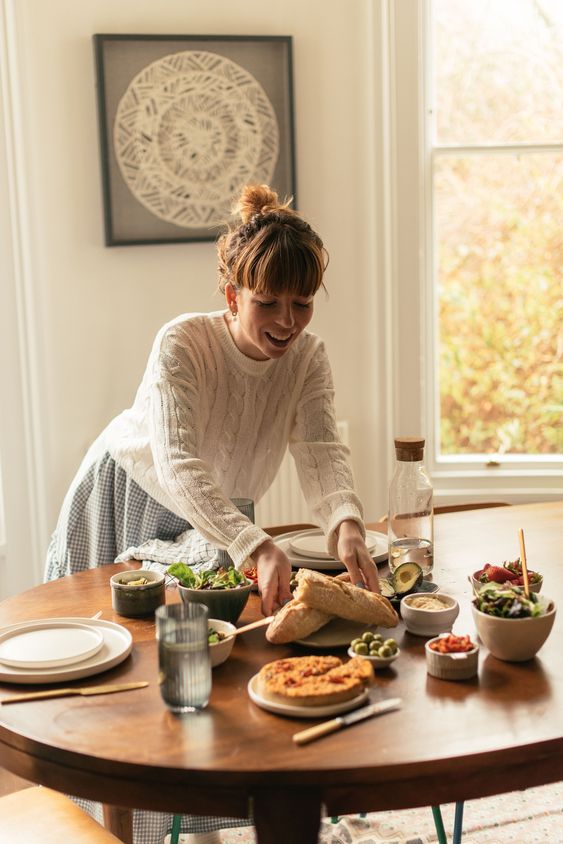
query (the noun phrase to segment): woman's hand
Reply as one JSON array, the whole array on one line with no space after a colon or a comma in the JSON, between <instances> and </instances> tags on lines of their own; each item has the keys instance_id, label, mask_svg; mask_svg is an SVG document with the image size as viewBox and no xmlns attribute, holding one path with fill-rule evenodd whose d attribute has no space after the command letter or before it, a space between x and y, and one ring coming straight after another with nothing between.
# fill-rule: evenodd
<instances>
[{"instance_id":1,"label":"woman's hand","mask_svg":"<svg viewBox=\"0 0 563 844\"><path fill-rule=\"evenodd\" d=\"M338 528L337 553L340 560L346 567L350 575L351 583L368 589L373 592L380 593L379 579L376 566L368 551L359 526L354 520L346 520L341 522Z\"/></svg>"},{"instance_id":2,"label":"woman's hand","mask_svg":"<svg viewBox=\"0 0 563 844\"><path fill-rule=\"evenodd\" d=\"M251 556L257 567L258 581L258 588L262 598L262 611L265 617L271 615L273 611L292 599L290 588L291 565L285 553L271 540L267 540L258 547Z\"/></svg>"}]
</instances>

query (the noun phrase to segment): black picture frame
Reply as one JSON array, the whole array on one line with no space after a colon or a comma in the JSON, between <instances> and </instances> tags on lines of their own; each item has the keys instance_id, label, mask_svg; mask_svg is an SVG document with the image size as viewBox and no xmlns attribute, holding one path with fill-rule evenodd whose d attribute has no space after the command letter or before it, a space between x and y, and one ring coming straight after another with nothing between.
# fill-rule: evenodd
<instances>
[{"instance_id":1,"label":"black picture frame","mask_svg":"<svg viewBox=\"0 0 563 844\"><path fill-rule=\"evenodd\" d=\"M104 217L105 245L110 246L214 241L228 219L232 204L244 183L269 183L283 199L292 197L296 206L292 36L94 34L94 42Z\"/></svg>"}]
</instances>

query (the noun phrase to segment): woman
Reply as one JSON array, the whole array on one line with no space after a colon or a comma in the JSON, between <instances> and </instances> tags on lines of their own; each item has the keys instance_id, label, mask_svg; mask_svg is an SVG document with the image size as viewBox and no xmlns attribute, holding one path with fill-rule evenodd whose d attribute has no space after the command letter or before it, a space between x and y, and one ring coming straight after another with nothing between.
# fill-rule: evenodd
<instances>
[{"instance_id":1,"label":"woman","mask_svg":"<svg viewBox=\"0 0 563 844\"><path fill-rule=\"evenodd\" d=\"M113 561L128 548L152 539L173 540L191 527L205 549L225 548L237 567L243 567L250 556L256 567L265 616L290 599L290 564L286 556L261 528L251 523L230 501L231 497L261 498L273 481L288 444L314 519L326 533L328 550L345 564L354 583L379 592L377 570L365 546L361 504L355 493L345 447L339 441L334 414L332 376L322 341L305 330L313 315L314 297L322 284L327 258L321 239L306 222L266 186L246 186L236 207L241 221L218 240L220 287L226 298L226 310L208 314L184 314L163 327L156 338L133 406L114 419L88 452L67 495L48 553L47 579Z\"/></svg>"}]
</instances>

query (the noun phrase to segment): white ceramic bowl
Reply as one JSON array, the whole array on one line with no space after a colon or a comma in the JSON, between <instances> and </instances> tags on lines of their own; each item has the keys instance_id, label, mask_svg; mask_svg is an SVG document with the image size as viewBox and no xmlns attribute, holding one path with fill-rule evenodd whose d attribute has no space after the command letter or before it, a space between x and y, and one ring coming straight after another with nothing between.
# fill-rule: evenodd
<instances>
[{"instance_id":1,"label":"white ceramic bowl","mask_svg":"<svg viewBox=\"0 0 563 844\"><path fill-rule=\"evenodd\" d=\"M387 667L399 657L400 653L399 647L391 657L381 657L367 654L357 654L352 647L349 647L347 653L351 658L358 657L369 660L374 669Z\"/></svg>"},{"instance_id":2,"label":"white ceramic bowl","mask_svg":"<svg viewBox=\"0 0 563 844\"><path fill-rule=\"evenodd\" d=\"M441 653L430 648L431 643L439 641L443 637L439 636L428 641L425 646L427 670L428 674L440 679L451 680L463 680L472 678L477 674L478 668L478 661L479 647L476 643L474 648L470 651L459 653Z\"/></svg>"},{"instance_id":3,"label":"white ceramic bowl","mask_svg":"<svg viewBox=\"0 0 563 844\"><path fill-rule=\"evenodd\" d=\"M555 602L541 595L539 599L547 611L541 616L525 618L501 618L483 613L472 604L473 617L480 639L492 655L499 659L512 662L522 662L533 658L547 640L553 626L556 612Z\"/></svg>"},{"instance_id":4,"label":"white ceramic bowl","mask_svg":"<svg viewBox=\"0 0 563 844\"><path fill-rule=\"evenodd\" d=\"M415 593L407 595L401 600L400 613L407 630L411 633L422 636L436 636L440 633L450 631L455 620L459 613L459 606L456 599L444 593L437 592L433 593ZM439 600L443 605L443 609L429 609L413 606L420 597L429 600Z\"/></svg>"},{"instance_id":5,"label":"white ceramic bowl","mask_svg":"<svg viewBox=\"0 0 563 844\"><path fill-rule=\"evenodd\" d=\"M209 645L210 658L212 668L224 663L228 658L233 648L235 638L231 634L227 638L215 643ZM232 623L223 620L210 618L208 620L208 627L226 635L230 634L237 628Z\"/></svg>"},{"instance_id":6,"label":"white ceramic bowl","mask_svg":"<svg viewBox=\"0 0 563 844\"><path fill-rule=\"evenodd\" d=\"M472 575L470 581L475 591L477 591L484 586L497 585L493 582L484 583L477 579ZM530 584L530 591L532 592L539 593L543 584L543 578L538 582ZM510 581L508 581L504 584L498 584L499 586L503 586L510 585Z\"/></svg>"}]
</instances>

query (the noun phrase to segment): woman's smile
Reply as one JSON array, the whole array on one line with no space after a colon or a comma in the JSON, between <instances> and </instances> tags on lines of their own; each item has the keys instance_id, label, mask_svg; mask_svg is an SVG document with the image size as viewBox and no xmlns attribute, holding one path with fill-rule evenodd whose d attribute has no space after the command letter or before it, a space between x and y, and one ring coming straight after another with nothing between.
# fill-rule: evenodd
<instances>
[{"instance_id":1,"label":"woman's smile","mask_svg":"<svg viewBox=\"0 0 563 844\"><path fill-rule=\"evenodd\" d=\"M227 319L230 332L239 350L255 360L277 359L284 354L310 322L313 315L313 298L298 296L291 293L282 293L274 295L263 293L256 293L246 288L232 289L227 290L227 299L231 313L236 310L236 319Z\"/></svg>"}]
</instances>

